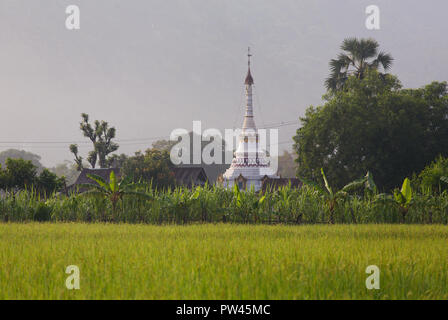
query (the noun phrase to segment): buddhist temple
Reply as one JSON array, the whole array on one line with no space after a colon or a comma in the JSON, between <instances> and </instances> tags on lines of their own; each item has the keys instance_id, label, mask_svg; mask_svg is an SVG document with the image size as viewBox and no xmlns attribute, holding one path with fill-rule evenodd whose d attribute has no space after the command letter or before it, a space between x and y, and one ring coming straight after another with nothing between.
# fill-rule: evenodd
<instances>
[{"instance_id":1,"label":"buddhist temple","mask_svg":"<svg viewBox=\"0 0 448 320\"><path fill-rule=\"evenodd\" d=\"M254 81L251 71L250 61L251 55L249 49L248 54L248 71L244 82L245 88L245 113L242 126L241 133L238 138L238 146L235 152L231 165L222 176L222 182L225 187L232 188L236 182L240 189L253 189L258 192L262 187L262 180L266 177L273 179L278 178L275 171L269 166L269 162L266 156L266 151L261 148L259 136L256 126L254 117L252 93Z\"/></svg>"}]
</instances>

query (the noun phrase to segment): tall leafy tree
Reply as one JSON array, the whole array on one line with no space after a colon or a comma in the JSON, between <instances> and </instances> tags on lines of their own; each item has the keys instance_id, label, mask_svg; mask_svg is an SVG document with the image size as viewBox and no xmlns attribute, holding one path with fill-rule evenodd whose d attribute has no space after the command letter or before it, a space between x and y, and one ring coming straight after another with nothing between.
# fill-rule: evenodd
<instances>
[{"instance_id":1,"label":"tall leafy tree","mask_svg":"<svg viewBox=\"0 0 448 320\"><path fill-rule=\"evenodd\" d=\"M136 182L141 181L152 182L154 186L161 187L168 187L173 186L175 182L169 152L167 151L162 151L155 149L148 149L144 154L140 152L136 152L134 156L128 158L124 163L122 169L123 176L129 177Z\"/></svg>"},{"instance_id":2,"label":"tall leafy tree","mask_svg":"<svg viewBox=\"0 0 448 320\"><path fill-rule=\"evenodd\" d=\"M75 144L71 144L69 147L70 152L74 155L75 159L74 161L75 161L76 168L78 171L82 171L83 167L83 159L78 153L78 146Z\"/></svg>"},{"instance_id":3,"label":"tall leafy tree","mask_svg":"<svg viewBox=\"0 0 448 320\"><path fill-rule=\"evenodd\" d=\"M107 162L107 166L111 168L121 168L124 164L128 158L128 156L127 155L122 153L123 154L114 154L108 157Z\"/></svg>"},{"instance_id":4,"label":"tall leafy tree","mask_svg":"<svg viewBox=\"0 0 448 320\"><path fill-rule=\"evenodd\" d=\"M366 74L367 70L374 69L379 71L381 67L385 72L389 70L392 64L393 60L391 55L382 51L378 52L379 45L377 41L373 39L366 39L348 38L343 41L341 48L344 52L339 54L337 58L330 61L330 76L326 79L325 84L329 91L335 91L340 90L344 87L345 83L350 76L354 76L359 79L363 79Z\"/></svg>"},{"instance_id":5,"label":"tall leafy tree","mask_svg":"<svg viewBox=\"0 0 448 320\"><path fill-rule=\"evenodd\" d=\"M59 178L57 175L46 168L44 168L40 175L36 178L35 185L40 194L46 197L59 190L64 186L65 182L65 178L63 177Z\"/></svg>"},{"instance_id":6,"label":"tall leafy tree","mask_svg":"<svg viewBox=\"0 0 448 320\"><path fill-rule=\"evenodd\" d=\"M65 177L58 178L56 174L50 172L47 168L43 168L40 174L38 175L38 168L29 160L7 158L5 167L0 166L0 190L4 190L14 194L18 191L28 188L29 189L33 188L39 192L43 196L47 196L63 187L65 183Z\"/></svg>"},{"instance_id":7,"label":"tall leafy tree","mask_svg":"<svg viewBox=\"0 0 448 320\"><path fill-rule=\"evenodd\" d=\"M104 121L95 120L93 125L89 122L89 118L88 114L84 113L81 115L82 119L80 123L80 128L84 136L88 138L93 143L93 150L90 151L86 159L88 161L92 168L95 168L98 162L100 168L108 168L108 155L119 149L119 145L113 141L116 135L116 129L113 127L109 127L108 123ZM72 144L69 149L74 155L78 170L82 170L82 158L78 154L78 147L76 144Z\"/></svg>"},{"instance_id":8,"label":"tall leafy tree","mask_svg":"<svg viewBox=\"0 0 448 320\"><path fill-rule=\"evenodd\" d=\"M3 177L4 189L13 192L29 187L31 187L34 185L37 174L37 167L30 161L32 160L14 159L8 158L6 161L6 165L4 170L2 174Z\"/></svg>"},{"instance_id":9,"label":"tall leafy tree","mask_svg":"<svg viewBox=\"0 0 448 320\"><path fill-rule=\"evenodd\" d=\"M322 167L338 189L369 170L376 179L378 187L383 190L391 190L401 184L403 177L410 176L415 172L419 172L438 155L447 156L448 128L448 96L445 83L433 83L423 88L403 90L397 78L390 75L384 77L374 70L369 70L361 80L352 75L346 82L344 90L336 92L324 105L316 108L310 107L307 111L305 117L301 118L302 127L297 130L295 149L297 153L298 171L299 176L318 181Z\"/></svg>"}]
</instances>

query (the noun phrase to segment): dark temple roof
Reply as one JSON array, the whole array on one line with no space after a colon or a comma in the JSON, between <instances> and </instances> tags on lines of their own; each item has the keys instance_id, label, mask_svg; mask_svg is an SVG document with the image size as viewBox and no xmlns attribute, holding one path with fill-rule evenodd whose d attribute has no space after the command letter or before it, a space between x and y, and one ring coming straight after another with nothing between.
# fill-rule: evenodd
<instances>
[{"instance_id":1,"label":"dark temple roof","mask_svg":"<svg viewBox=\"0 0 448 320\"><path fill-rule=\"evenodd\" d=\"M193 186L204 185L207 180L207 176L203 167L197 166L179 166L172 168L174 175L174 177L177 185L182 185L190 187ZM102 177L106 182L110 182L109 181L110 174L113 170L118 180L121 175L119 168L113 168L91 169L86 168L82 170L75 183L67 187L67 192L84 192L88 190L88 188L80 187L80 185L85 184L98 184L86 176L89 174L93 174Z\"/></svg>"},{"instance_id":2,"label":"dark temple roof","mask_svg":"<svg viewBox=\"0 0 448 320\"><path fill-rule=\"evenodd\" d=\"M78 187L79 185L84 184L98 184L87 176L87 174L92 174L97 175L101 177L107 182L109 182L110 174L113 170L115 174L118 179L121 175L120 170L119 168L102 168L94 169L84 168L79 175L75 183L67 187L68 191L75 191ZM82 192L86 191L86 188L79 188L79 192Z\"/></svg>"},{"instance_id":3,"label":"dark temple roof","mask_svg":"<svg viewBox=\"0 0 448 320\"><path fill-rule=\"evenodd\" d=\"M188 186L195 185L204 185L207 180L207 176L203 167L197 166L177 166L172 169L174 173L176 182L179 185L184 185Z\"/></svg>"}]
</instances>

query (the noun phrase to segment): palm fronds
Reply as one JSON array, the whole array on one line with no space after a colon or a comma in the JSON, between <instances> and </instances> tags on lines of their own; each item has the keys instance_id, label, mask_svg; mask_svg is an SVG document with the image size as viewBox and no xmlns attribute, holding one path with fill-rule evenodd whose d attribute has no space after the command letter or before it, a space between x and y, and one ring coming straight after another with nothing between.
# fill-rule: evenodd
<instances>
[{"instance_id":1,"label":"palm fronds","mask_svg":"<svg viewBox=\"0 0 448 320\"><path fill-rule=\"evenodd\" d=\"M339 54L337 59L331 59L329 65L330 71L330 75L325 81L326 88L330 91L339 91L343 89L348 77L353 76L359 79L363 78L368 70L372 69L379 70L380 66L382 67L385 72L390 69L394 60L391 55L382 51L378 53L379 45L377 41L371 38L367 39L347 38L342 43L341 48L344 52Z\"/></svg>"}]
</instances>

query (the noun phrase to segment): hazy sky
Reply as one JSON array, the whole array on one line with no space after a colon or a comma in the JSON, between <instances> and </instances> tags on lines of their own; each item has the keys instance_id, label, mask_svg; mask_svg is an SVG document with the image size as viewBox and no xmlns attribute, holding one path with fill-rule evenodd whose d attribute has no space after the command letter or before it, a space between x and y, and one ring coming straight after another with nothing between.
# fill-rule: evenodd
<instances>
[{"instance_id":1,"label":"hazy sky","mask_svg":"<svg viewBox=\"0 0 448 320\"><path fill-rule=\"evenodd\" d=\"M310 104L320 104L324 88L323 83L328 74L328 62L338 54L341 41L349 36L372 37L378 40L383 50L391 53L396 60L392 69L406 87L419 87L433 80L448 80L448 23L446 19L448 4L447 0L279 0L218 0L120 0L74 0L68 1L46 0L0 0L0 151L9 148L24 149L41 155L43 164L48 166L72 158L68 150L68 143L85 141L79 129L80 114L85 111L94 119L106 120L117 129L117 139L122 140L119 151L130 154L151 145L151 138L169 135L174 128L192 129L192 120L202 120L204 128L230 128L241 125L243 112L243 82L247 66L246 49L251 46L253 57L252 69L255 82L255 115L258 126L299 119ZM79 5L81 12L81 30L70 31L65 28L65 7L71 4ZM365 8L373 3L381 9L381 31L368 31L365 26ZM298 126L282 126L279 142L290 141ZM81 143L80 150L84 157L91 145ZM283 143L282 148L288 148L293 143Z\"/></svg>"}]
</instances>

